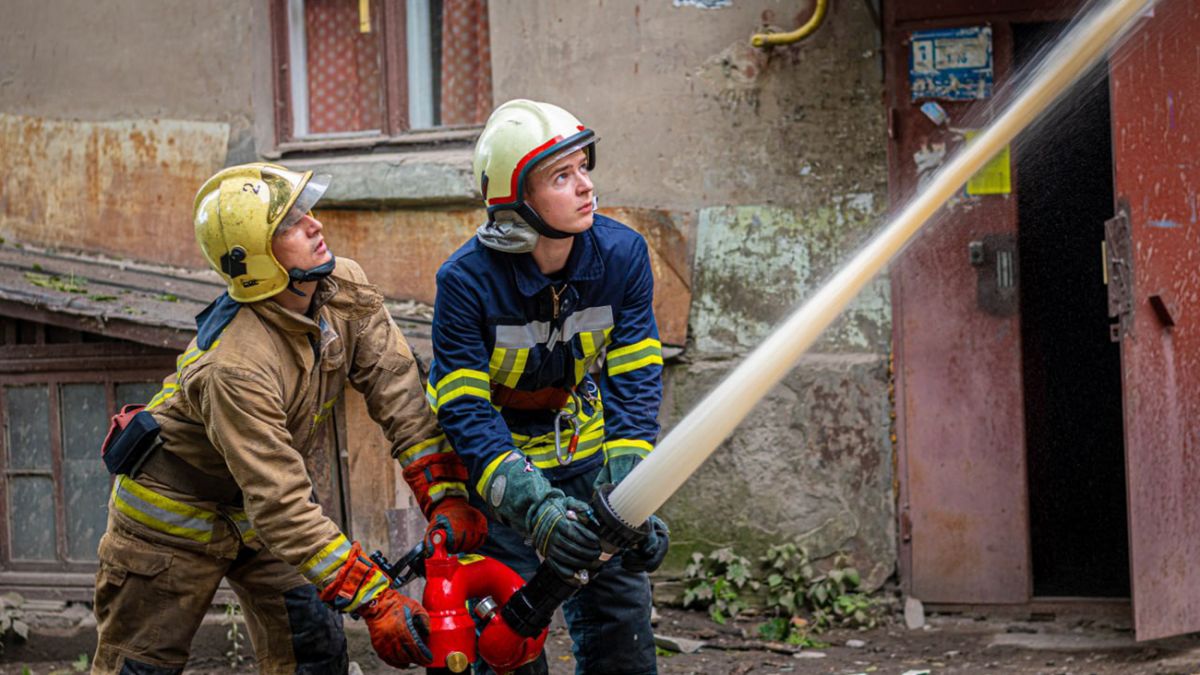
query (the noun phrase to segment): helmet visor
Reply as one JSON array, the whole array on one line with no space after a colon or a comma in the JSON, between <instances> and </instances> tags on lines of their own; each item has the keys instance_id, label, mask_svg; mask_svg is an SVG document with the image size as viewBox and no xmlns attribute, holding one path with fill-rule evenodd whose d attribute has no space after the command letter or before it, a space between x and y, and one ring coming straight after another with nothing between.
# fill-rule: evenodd
<instances>
[{"instance_id":1,"label":"helmet visor","mask_svg":"<svg viewBox=\"0 0 1200 675\"><path fill-rule=\"evenodd\" d=\"M594 144L600 140L599 136L592 133L579 133L574 137L566 140L562 147L554 148L550 155L542 159L538 160L532 171L536 173L550 169L554 164L573 153L582 149L586 149L588 160L588 170L593 169L595 164L595 151Z\"/></svg>"},{"instance_id":2,"label":"helmet visor","mask_svg":"<svg viewBox=\"0 0 1200 675\"><path fill-rule=\"evenodd\" d=\"M324 194L330 184L331 174L314 174L305 184L300 194L274 231L276 236L284 233L293 226L314 207Z\"/></svg>"}]
</instances>

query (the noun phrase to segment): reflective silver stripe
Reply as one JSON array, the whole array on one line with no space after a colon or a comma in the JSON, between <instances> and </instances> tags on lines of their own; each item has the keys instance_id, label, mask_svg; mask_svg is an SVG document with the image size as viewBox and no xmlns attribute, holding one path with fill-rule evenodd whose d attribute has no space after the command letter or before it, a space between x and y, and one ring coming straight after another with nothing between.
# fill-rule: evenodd
<instances>
[{"instance_id":1,"label":"reflective silver stripe","mask_svg":"<svg viewBox=\"0 0 1200 675\"><path fill-rule=\"evenodd\" d=\"M338 544L334 550L315 560L309 561L313 565L306 569L302 566L301 570L304 576L315 583L323 579L333 568L342 566L351 549L351 543L344 537L339 536Z\"/></svg>"},{"instance_id":2,"label":"reflective silver stripe","mask_svg":"<svg viewBox=\"0 0 1200 675\"><path fill-rule=\"evenodd\" d=\"M564 341L572 339L575 335L581 332L592 332L605 330L614 327L613 313L611 306L590 307L570 315L564 322Z\"/></svg>"},{"instance_id":3,"label":"reflective silver stripe","mask_svg":"<svg viewBox=\"0 0 1200 675\"><path fill-rule=\"evenodd\" d=\"M187 516L161 508L141 498L125 486L122 481L116 485L116 493L128 506L165 524L194 531L212 533L212 521L204 519Z\"/></svg>"},{"instance_id":4,"label":"reflective silver stripe","mask_svg":"<svg viewBox=\"0 0 1200 675\"><path fill-rule=\"evenodd\" d=\"M496 347L529 349L540 344L551 343L550 326L549 322L535 321L522 325L501 325L496 327ZM606 330L614 326L613 313L610 305L587 308L572 314L564 320L562 334L554 339L554 343L571 340L580 332L592 332Z\"/></svg>"},{"instance_id":5,"label":"reflective silver stripe","mask_svg":"<svg viewBox=\"0 0 1200 675\"><path fill-rule=\"evenodd\" d=\"M509 349L528 348L547 342L549 335L549 322L537 321L518 326L508 325L500 325L496 327L496 346Z\"/></svg>"}]
</instances>

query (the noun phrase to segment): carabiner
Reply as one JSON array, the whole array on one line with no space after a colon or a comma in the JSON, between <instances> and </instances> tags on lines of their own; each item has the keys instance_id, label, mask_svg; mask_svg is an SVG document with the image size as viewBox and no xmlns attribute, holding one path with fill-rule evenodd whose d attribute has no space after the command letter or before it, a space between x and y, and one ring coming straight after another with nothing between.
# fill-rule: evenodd
<instances>
[{"instance_id":1,"label":"carabiner","mask_svg":"<svg viewBox=\"0 0 1200 675\"><path fill-rule=\"evenodd\" d=\"M556 456L560 465L565 466L570 464L576 451L579 439L579 424L577 414L568 410L561 410L556 414L554 427ZM565 418L571 422L572 432L568 447L567 455L564 457L562 450L561 439L561 421Z\"/></svg>"}]
</instances>

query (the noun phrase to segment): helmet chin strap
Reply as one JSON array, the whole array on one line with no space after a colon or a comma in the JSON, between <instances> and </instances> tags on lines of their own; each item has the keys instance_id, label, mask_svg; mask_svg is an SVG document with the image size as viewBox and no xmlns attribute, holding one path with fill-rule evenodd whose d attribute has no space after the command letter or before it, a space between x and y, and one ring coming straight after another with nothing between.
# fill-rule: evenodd
<instances>
[{"instance_id":1,"label":"helmet chin strap","mask_svg":"<svg viewBox=\"0 0 1200 675\"><path fill-rule=\"evenodd\" d=\"M540 235L552 239L564 239L577 236L577 233L571 233L558 230L552 227L542 219L538 213L528 203L523 201L513 210ZM594 212L598 205L598 199L593 192L592 204Z\"/></svg>"},{"instance_id":2,"label":"helmet chin strap","mask_svg":"<svg viewBox=\"0 0 1200 675\"><path fill-rule=\"evenodd\" d=\"M325 263L318 266L307 269L293 268L288 271L289 281L287 290L301 297L307 297L307 294L300 290L296 285L298 283L318 281L329 276L334 270L336 263L336 258L331 256L330 260Z\"/></svg>"},{"instance_id":3,"label":"helmet chin strap","mask_svg":"<svg viewBox=\"0 0 1200 675\"><path fill-rule=\"evenodd\" d=\"M513 210L540 235L552 239L563 239L574 237L576 234L561 231L553 228L541 218L533 208L526 203L523 202Z\"/></svg>"}]
</instances>

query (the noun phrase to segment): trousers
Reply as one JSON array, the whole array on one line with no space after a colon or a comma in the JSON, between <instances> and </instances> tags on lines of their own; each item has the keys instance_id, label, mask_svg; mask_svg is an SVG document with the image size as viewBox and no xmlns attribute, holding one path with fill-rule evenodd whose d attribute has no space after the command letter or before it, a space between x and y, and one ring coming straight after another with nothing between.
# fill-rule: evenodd
<instances>
[{"instance_id":1,"label":"trousers","mask_svg":"<svg viewBox=\"0 0 1200 675\"><path fill-rule=\"evenodd\" d=\"M577 673L592 675L655 675L657 671L655 646L650 622L651 596L648 574L641 572L631 572L621 567L621 556L617 555L604 564L578 592L563 604L563 612L572 640ZM538 554L520 533L494 519L478 495L472 493L472 504L489 516L488 539L476 553L494 558L504 563L527 580L532 577L540 563ZM591 498L593 482L600 468L599 464L595 469L561 480L550 479L551 484L569 496L588 502ZM539 659L517 671L518 675L536 675L547 672L544 653ZM482 661L476 664L476 673L480 675L493 672Z\"/></svg>"},{"instance_id":2,"label":"trousers","mask_svg":"<svg viewBox=\"0 0 1200 675\"><path fill-rule=\"evenodd\" d=\"M234 522L215 518L212 537L203 544L157 531L110 509L108 524L99 546L100 567L97 576L94 607L100 637L91 672L107 674L166 675L181 674L189 658L191 642L221 583L225 578L239 599L255 656L255 664L260 673L345 674L349 668L342 617L319 600L315 586L264 548L247 545Z\"/></svg>"}]
</instances>

